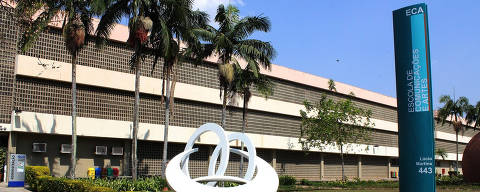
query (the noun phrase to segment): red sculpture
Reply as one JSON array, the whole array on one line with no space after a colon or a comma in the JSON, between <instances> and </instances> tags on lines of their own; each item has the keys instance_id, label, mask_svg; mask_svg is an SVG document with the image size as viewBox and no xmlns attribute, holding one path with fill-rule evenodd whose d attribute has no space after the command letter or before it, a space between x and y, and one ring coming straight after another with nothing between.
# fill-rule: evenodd
<instances>
[{"instance_id":1,"label":"red sculpture","mask_svg":"<svg viewBox=\"0 0 480 192\"><path fill-rule=\"evenodd\" d=\"M467 145L464 151L462 161L462 168L465 181L470 182L476 182L476 183L480 182L480 132L473 137Z\"/></svg>"}]
</instances>

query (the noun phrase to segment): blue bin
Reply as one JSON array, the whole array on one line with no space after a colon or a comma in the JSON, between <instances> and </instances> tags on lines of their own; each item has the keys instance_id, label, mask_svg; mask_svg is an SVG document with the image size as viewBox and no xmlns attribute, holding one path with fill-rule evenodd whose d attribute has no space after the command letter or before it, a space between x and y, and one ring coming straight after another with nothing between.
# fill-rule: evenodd
<instances>
[{"instance_id":1,"label":"blue bin","mask_svg":"<svg viewBox=\"0 0 480 192\"><path fill-rule=\"evenodd\" d=\"M95 168L95 178L101 178L102 168Z\"/></svg>"}]
</instances>

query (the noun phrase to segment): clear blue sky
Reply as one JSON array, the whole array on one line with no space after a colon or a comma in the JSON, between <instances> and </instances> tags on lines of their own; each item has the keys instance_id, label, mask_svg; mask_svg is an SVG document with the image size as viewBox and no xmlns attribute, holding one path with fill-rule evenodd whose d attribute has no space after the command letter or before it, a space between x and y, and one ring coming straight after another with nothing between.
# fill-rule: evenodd
<instances>
[{"instance_id":1,"label":"clear blue sky","mask_svg":"<svg viewBox=\"0 0 480 192\"><path fill-rule=\"evenodd\" d=\"M438 98L444 94L453 95L454 88L457 96L467 96L472 104L480 100L480 68L479 64L480 56L480 1L476 0L464 1L401 1L371 0L367 1L347 0L243 0L231 0L230 2L238 6L242 16L263 14L271 19L273 29L268 33L257 33L252 37L272 42L278 54L273 63L349 84L396 98L394 59L394 53L392 19L392 11L405 6L423 2L427 3L429 12L429 21L434 109L439 107ZM215 12L216 4L229 1L227 0L197 0L198 6L211 14ZM340 62L335 61L340 58Z\"/></svg>"}]
</instances>

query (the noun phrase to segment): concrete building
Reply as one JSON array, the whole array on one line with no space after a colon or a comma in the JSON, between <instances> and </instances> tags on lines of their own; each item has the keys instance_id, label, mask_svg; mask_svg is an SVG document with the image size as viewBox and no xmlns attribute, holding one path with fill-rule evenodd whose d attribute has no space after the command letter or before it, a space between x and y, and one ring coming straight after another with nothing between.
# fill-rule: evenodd
<instances>
[{"instance_id":1,"label":"concrete building","mask_svg":"<svg viewBox=\"0 0 480 192\"><path fill-rule=\"evenodd\" d=\"M323 94L335 99L345 98L351 92L355 93L354 101L358 106L373 110L372 116L375 127L369 142L353 144L347 151L345 162L345 170L348 178L374 179L388 179L391 171L398 171L398 138L396 99L374 92L337 82L338 93L328 91L328 79L273 64L271 71L264 71L276 84L275 94L267 100L255 93L250 102L249 121L247 132L257 148L258 155L272 164L279 174L286 174L311 180L331 180L341 178L339 149L333 148L304 152L298 143L300 120L299 111L304 100L314 101ZM64 47L61 31L54 27L41 35L35 45L27 53L21 53L16 46L19 35L18 27L2 6L0 16L0 131L1 144L8 147L10 153L27 154L27 165L48 165L54 175L65 176L69 171L70 153L62 153L62 144L70 144L71 134L71 72L70 55ZM78 160L76 174L80 177L86 177L87 169L93 167L118 167L123 175L129 175L134 92L134 75L128 63L132 52L125 44L128 34L127 26L118 25L112 33L111 40L102 50L96 49L92 41L79 53L77 69L78 97ZM180 67L175 94L175 109L169 132L169 159L181 152L187 140L196 128L207 122L221 123L221 101L215 59L211 59L200 65L185 63ZM161 68L151 69L152 57L148 57L142 67L138 159L139 175L160 175L163 141L164 105L160 104L161 82ZM447 150L448 156L445 161L438 157L437 172L452 170L455 157L455 133L452 127L436 125L436 147ZM190 168L193 176L206 175L209 156L217 140L205 134L198 142L200 150L191 157ZM228 107L226 131L241 131L241 99ZM470 130L459 137L461 154L474 132ZM239 164L239 156L233 156L227 174L236 175Z\"/></svg>"}]
</instances>

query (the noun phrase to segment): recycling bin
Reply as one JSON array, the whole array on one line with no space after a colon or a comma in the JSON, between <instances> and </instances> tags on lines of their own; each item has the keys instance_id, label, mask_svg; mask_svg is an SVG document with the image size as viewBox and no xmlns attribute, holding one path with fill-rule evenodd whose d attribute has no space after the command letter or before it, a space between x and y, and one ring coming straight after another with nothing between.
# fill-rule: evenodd
<instances>
[{"instance_id":1,"label":"recycling bin","mask_svg":"<svg viewBox=\"0 0 480 192\"><path fill-rule=\"evenodd\" d=\"M95 168L89 168L87 172L88 178L93 179L95 179Z\"/></svg>"},{"instance_id":2,"label":"recycling bin","mask_svg":"<svg viewBox=\"0 0 480 192\"><path fill-rule=\"evenodd\" d=\"M102 168L95 168L95 178L100 178L101 176L101 174Z\"/></svg>"},{"instance_id":3,"label":"recycling bin","mask_svg":"<svg viewBox=\"0 0 480 192\"><path fill-rule=\"evenodd\" d=\"M113 169L111 168L107 168L107 176L108 178L112 178L113 176Z\"/></svg>"},{"instance_id":4,"label":"recycling bin","mask_svg":"<svg viewBox=\"0 0 480 192\"><path fill-rule=\"evenodd\" d=\"M107 176L107 169L106 168L102 168L101 173L101 177L103 178Z\"/></svg>"},{"instance_id":5,"label":"recycling bin","mask_svg":"<svg viewBox=\"0 0 480 192\"><path fill-rule=\"evenodd\" d=\"M119 169L117 168L113 168L113 175L114 177L118 177L119 175Z\"/></svg>"}]
</instances>

